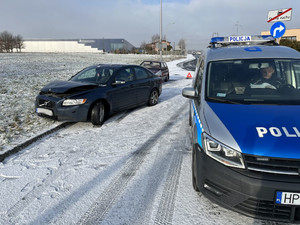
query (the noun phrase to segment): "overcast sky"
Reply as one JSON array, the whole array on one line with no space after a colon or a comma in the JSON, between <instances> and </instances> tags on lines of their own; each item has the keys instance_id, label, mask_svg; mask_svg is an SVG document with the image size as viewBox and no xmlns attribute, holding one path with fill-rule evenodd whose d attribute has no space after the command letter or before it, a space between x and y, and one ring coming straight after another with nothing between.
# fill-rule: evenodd
<instances>
[{"instance_id":1,"label":"overcast sky","mask_svg":"<svg viewBox=\"0 0 300 225\"><path fill-rule=\"evenodd\" d=\"M15 35L19 34L25 38L124 38L138 48L143 41L149 42L154 34L160 34L160 0L0 0L0 32L5 30ZM291 21L284 22L287 29L300 28L300 0L163 0L163 35L167 36L168 41L177 43L182 38L186 39L187 49L202 49L206 47L213 34L217 33L221 36L240 34L238 35L260 34L261 31L270 30L272 23L267 23L268 10L293 8Z\"/></svg>"}]
</instances>

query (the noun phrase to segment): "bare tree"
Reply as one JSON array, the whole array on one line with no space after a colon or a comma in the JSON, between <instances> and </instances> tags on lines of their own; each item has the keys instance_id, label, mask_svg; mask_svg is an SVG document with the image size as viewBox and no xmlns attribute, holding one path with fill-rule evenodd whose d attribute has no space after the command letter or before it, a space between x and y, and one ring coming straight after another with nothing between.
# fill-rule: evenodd
<instances>
[{"instance_id":1,"label":"bare tree","mask_svg":"<svg viewBox=\"0 0 300 225\"><path fill-rule=\"evenodd\" d=\"M13 35L7 31L2 31L4 32L0 33L0 38L2 45L1 44L2 48L2 51L8 52L12 52L13 50Z\"/></svg>"},{"instance_id":2,"label":"bare tree","mask_svg":"<svg viewBox=\"0 0 300 225\"><path fill-rule=\"evenodd\" d=\"M147 44L145 43L147 42L143 41L142 42L140 46L141 49L145 49Z\"/></svg>"},{"instance_id":3,"label":"bare tree","mask_svg":"<svg viewBox=\"0 0 300 225\"><path fill-rule=\"evenodd\" d=\"M160 35L158 34L154 34L156 35L153 35L151 39L152 41L152 43L157 42L161 41L160 40Z\"/></svg>"},{"instance_id":4,"label":"bare tree","mask_svg":"<svg viewBox=\"0 0 300 225\"><path fill-rule=\"evenodd\" d=\"M17 35L14 37L15 43L15 47L18 53L19 50L21 53L21 49L24 48L24 43L23 39L21 35Z\"/></svg>"},{"instance_id":5,"label":"bare tree","mask_svg":"<svg viewBox=\"0 0 300 225\"><path fill-rule=\"evenodd\" d=\"M186 46L185 39L180 39L180 41L178 43L179 47L180 45L181 50L185 50L186 48Z\"/></svg>"},{"instance_id":6,"label":"bare tree","mask_svg":"<svg viewBox=\"0 0 300 225\"><path fill-rule=\"evenodd\" d=\"M15 36L7 31L4 31L0 33L0 52L13 52L14 48L15 49L18 51L16 52L21 51L22 48L24 48L23 39L21 35L17 35Z\"/></svg>"}]
</instances>

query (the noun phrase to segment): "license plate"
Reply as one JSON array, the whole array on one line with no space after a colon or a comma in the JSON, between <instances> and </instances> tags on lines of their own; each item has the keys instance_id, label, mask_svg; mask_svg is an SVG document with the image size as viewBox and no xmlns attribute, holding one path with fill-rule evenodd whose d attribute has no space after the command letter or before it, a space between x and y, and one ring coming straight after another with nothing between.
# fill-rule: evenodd
<instances>
[{"instance_id":1,"label":"license plate","mask_svg":"<svg viewBox=\"0 0 300 225\"><path fill-rule=\"evenodd\" d=\"M278 191L277 193L276 191L276 204L293 205L300 205L300 193L290 192L282 192Z\"/></svg>"},{"instance_id":2,"label":"license plate","mask_svg":"<svg viewBox=\"0 0 300 225\"><path fill-rule=\"evenodd\" d=\"M40 114L44 114L49 116L53 116L53 112L50 110L42 108L38 108L37 107L36 112Z\"/></svg>"}]
</instances>

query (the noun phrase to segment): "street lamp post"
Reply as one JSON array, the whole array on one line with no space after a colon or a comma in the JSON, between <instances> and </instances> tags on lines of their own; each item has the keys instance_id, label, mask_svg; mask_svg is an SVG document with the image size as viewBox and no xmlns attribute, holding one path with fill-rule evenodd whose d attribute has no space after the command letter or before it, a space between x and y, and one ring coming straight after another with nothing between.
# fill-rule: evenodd
<instances>
[{"instance_id":1,"label":"street lamp post","mask_svg":"<svg viewBox=\"0 0 300 225\"><path fill-rule=\"evenodd\" d=\"M160 61L162 61L162 0L160 0Z\"/></svg>"}]
</instances>

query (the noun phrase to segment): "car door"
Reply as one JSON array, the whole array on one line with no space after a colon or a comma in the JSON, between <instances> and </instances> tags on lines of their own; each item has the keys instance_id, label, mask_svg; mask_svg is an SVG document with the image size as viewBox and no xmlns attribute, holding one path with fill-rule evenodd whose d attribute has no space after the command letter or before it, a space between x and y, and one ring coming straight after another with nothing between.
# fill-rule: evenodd
<instances>
[{"instance_id":1,"label":"car door","mask_svg":"<svg viewBox=\"0 0 300 225\"><path fill-rule=\"evenodd\" d=\"M136 66L134 68L136 80L134 86L135 91L137 98L137 104L139 104L147 102L151 91L153 86L153 81L150 79L152 78L150 72L149 72L145 69L141 67Z\"/></svg>"},{"instance_id":2,"label":"car door","mask_svg":"<svg viewBox=\"0 0 300 225\"><path fill-rule=\"evenodd\" d=\"M127 68L123 68L116 72L115 77L114 77L111 90L108 92L108 96L111 100L111 103L112 111L119 111L124 109L129 108L136 104L136 93L135 93L133 84L134 82L134 72L132 68L130 67L125 67Z\"/></svg>"}]
</instances>

